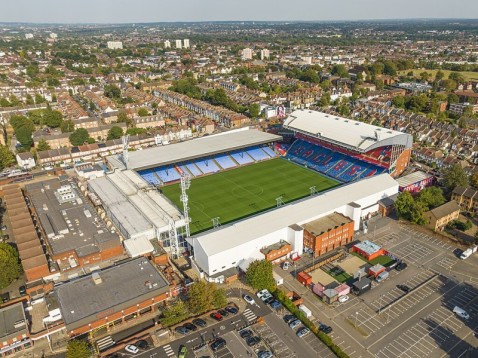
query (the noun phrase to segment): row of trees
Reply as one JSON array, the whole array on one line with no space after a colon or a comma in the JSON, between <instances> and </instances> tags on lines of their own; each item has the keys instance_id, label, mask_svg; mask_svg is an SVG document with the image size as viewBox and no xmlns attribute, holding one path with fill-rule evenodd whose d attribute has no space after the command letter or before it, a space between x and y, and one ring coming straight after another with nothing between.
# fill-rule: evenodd
<instances>
[{"instance_id":1,"label":"row of trees","mask_svg":"<svg viewBox=\"0 0 478 358\"><path fill-rule=\"evenodd\" d=\"M224 289L219 288L213 283L202 281L198 281L191 285L188 290L186 300L184 301L180 299L163 310L163 314L160 319L162 326L171 326L183 321L192 315L196 316L211 310L221 308L227 305L227 297Z\"/></svg>"},{"instance_id":2,"label":"row of trees","mask_svg":"<svg viewBox=\"0 0 478 358\"><path fill-rule=\"evenodd\" d=\"M425 224L425 220L423 216L423 213L438 206L443 204L445 202L445 198L441 189L437 187L431 187L421 191L415 198L408 191L400 193L395 203L395 208L399 217L409 221L420 225Z\"/></svg>"}]
</instances>

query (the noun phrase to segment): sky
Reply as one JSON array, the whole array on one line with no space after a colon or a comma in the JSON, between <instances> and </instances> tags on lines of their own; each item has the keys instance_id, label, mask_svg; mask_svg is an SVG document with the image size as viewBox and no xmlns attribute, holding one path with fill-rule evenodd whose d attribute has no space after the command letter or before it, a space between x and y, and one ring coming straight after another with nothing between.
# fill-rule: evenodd
<instances>
[{"instance_id":1,"label":"sky","mask_svg":"<svg viewBox=\"0 0 478 358\"><path fill-rule=\"evenodd\" d=\"M310 21L333 20L392 19L425 18L478 18L478 0L308 0L0 0L0 22L70 23L129 23L185 21L231 21L240 20L265 21L300 20Z\"/></svg>"}]
</instances>

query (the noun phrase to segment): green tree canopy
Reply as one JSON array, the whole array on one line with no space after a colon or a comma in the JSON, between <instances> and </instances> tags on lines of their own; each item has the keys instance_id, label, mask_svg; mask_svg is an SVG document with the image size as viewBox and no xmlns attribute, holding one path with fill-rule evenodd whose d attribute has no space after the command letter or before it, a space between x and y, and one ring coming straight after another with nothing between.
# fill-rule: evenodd
<instances>
[{"instance_id":1,"label":"green tree canopy","mask_svg":"<svg viewBox=\"0 0 478 358\"><path fill-rule=\"evenodd\" d=\"M334 65L331 71L332 74L335 75L339 76L342 78L348 78L349 76L347 68L342 64L337 64L339 65Z\"/></svg>"},{"instance_id":2,"label":"green tree canopy","mask_svg":"<svg viewBox=\"0 0 478 358\"><path fill-rule=\"evenodd\" d=\"M147 109L143 107L138 110L138 114L140 117L144 117L149 115L149 113Z\"/></svg>"},{"instance_id":3,"label":"green tree canopy","mask_svg":"<svg viewBox=\"0 0 478 358\"><path fill-rule=\"evenodd\" d=\"M19 262L19 258L17 250L9 244L5 243L0 243L0 290L8 286L20 276L21 272L21 266Z\"/></svg>"},{"instance_id":4,"label":"green tree canopy","mask_svg":"<svg viewBox=\"0 0 478 358\"><path fill-rule=\"evenodd\" d=\"M75 146L82 145L86 142L88 141L89 135L87 130L83 128L79 128L69 135L69 139L71 144Z\"/></svg>"},{"instance_id":5,"label":"green tree canopy","mask_svg":"<svg viewBox=\"0 0 478 358\"><path fill-rule=\"evenodd\" d=\"M254 103L249 106L249 115L253 118L259 117L260 115L260 105L256 103Z\"/></svg>"},{"instance_id":6,"label":"green tree canopy","mask_svg":"<svg viewBox=\"0 0 478 358\"><path fill-rule=\"evenodd\" d=\"M47 141L46 140L42 138L38 143L36 147L37 151L41 151L50 150L51 148Z\"/></svg>"},{"instance_id":7,"label":"green tree canopy","mask_svg":"<svg viewBox=\"0 0 478 358\"><path fill-rule=\"evenodd\" d=\"M108 140L117 139L121 138L123 135L123 130L122 128L117 126L113 126L108 132L107 138Z\"/></svg>"},{"instance_id":8,"label":"green tree canopy","mask_svg":"<svg viewBox=\"0 0 478 358\"><path fill-rule=\"evenodd\" d=\"M7 146L0 145L0 171L13 165L17 163L16 162L15 156L10 150Z\"/></svg>"},{"instance_id":9,"label":"green tree canopy","mask_svg":"<svg viewBox=\"0 0 478 358\"><path fill-rule=\"evenodd\" d=\"M458 186L464 187L468 186L468 178L463 168L458 164L454 164L454 165L444 169L442 172L443 176L443 184L446 189L451 192Z\"/></svg>"},{"instance_id":10,"label":"green tree canopy","mask_svg":"<svg viewBox=\"0 0 478 358\"><path fill-rule=\"evenodd\" d=\"M72 132L75 130L74 126L74 122L71 120L66 120L61 123L60 128L62 133L67 133Z\"/></svg>"},{"instance_id":11,"label":"green tree canopy","mask_svg":"<svg viewBox=\"0 0 478 358\"><path fill-rule=\"evenodd\" d=\"M409 192L405 191L398 195L397 199L395 203L395 208L398 215L401 218L417 224L423 224L425 221L423 215L425 209L420 201L415 201L412 196Z\"/></svg>"},{"instance_id":12,"label":"green tree canopy","mask_svg":"<svg viewBox=\"0 0 478 358\"><path fill-rule=\"evenodd\" d=\"M270 291L274 291L276 286L275 280L273 276L272 263L266 260L254 260L249 266L246 272L246 280L250 286L257 290L267 289Z\"/></svg>"},{"instance_id":13,"label":"green tree canopy","mask_svg":"<svg viewBox=\"0 0 478 358\"><path fill-rule=\"evenodd\" d=\"M109 84L104 87L104 95L107 97L118 100L121 99L121 89L117 86L113 84Z\"/></svg>"},{"instance_id":14,"label":"green tree canopy","mask_svg":"<svg viewBox=\"0 0 478 358\"><path fill-rule=\"evenodd\" d=\"M55 128L60 127L63 121L63 115L59 111L48 109L42 109L30 111L28 115L31 120L36 124L41 125L47 125L48 127Z\"/></svg>"},{"instance_id":15,"label":"green tree canopy","mask_svg":"<svg viewBox=\"0 0 478 358\"><path fill-rule=\"evenodd\" d=\"M92 356L92 352L87 342L82 340L73 339L68 342L67 347L66 358L88 358Z\"/></svg>"},{"instance_id":16,"label":"green tree canopy","mask_svg":"<svg viewBox=\"0 0 478 358\"><path fill-rule=\"evenodd\" d=\"M189 317L189 313L185 304L182 300L178 299L176 302L170 305L164 310L161 318L160 317L160 321L163 326L168 327L176 324L183 321Z\"/></svg>"},{"instance_id":17,"label":"green tree canopy","mask_svg":"<svg viewBox=\"0 0 478 358\"><path fill-rule=\"evenodd\" d=\"M33 142L32 136L32 132L28 127L24 126L22 126L15 130L15 134L16 138L23 148L29 149L32 146Z\"/></svg>"},{"instance_id":18,"label":"green tree canopy","mask_svg":"<svg viewBox=\"0 0 478 358\"><path fill-rule=\"evenodd\" d=\"M437 207L445 203L445 198L442 189L435 186L430 187L422 190L419 194L417 198L422 204L425 210L429 210L433 208Z\"/></svg>"}]
</instances>

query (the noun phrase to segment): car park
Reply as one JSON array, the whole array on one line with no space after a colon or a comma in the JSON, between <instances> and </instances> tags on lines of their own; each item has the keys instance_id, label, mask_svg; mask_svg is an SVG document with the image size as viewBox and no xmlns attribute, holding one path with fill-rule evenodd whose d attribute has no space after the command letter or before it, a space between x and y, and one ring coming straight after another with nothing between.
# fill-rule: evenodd
<instances>
[{"instance_id":1,"label":"car park","mask_svg":"<svg viewBox=\"0 0 478 358\"><path fill-rule=\"evenodd\" d=\"M175 328L175 330L176 332L181 334L186 335L190 332L188 329L183 326L179 326Z\"/></svg>"},{"instance_id":2,"label":"car park","mask_svg":"<svg viewBox=\"0 0 478 358\"><path fill-rule=\"evenodd\" d=\"M343 295L341 296L340 296L338 300L340 303L344 303L348 301L349 300L349 296L347 295Z\"/></svg>"},{"instance_id":3,"label":"car park","mask_svg":"<svg viewBox=\"0 0 478 358\"><path fill-rule=\"evenodd\" d=\"M250 337L254 334L253 333L252 331L248 329L245 329L239 332L239 333L241 337L241 338L246 339L249 337Z\"/></svg>"},{"instance_id":4,"label":"car park","mask_svg":"<svg viewBox=\"0 0 478 358\"><path fill-rule=\"evenodd\" d=\"M260 337L256 336L251 336L246 339L247 346L252 347L256 345L261 341Z\"/></svg>"},{"instance_id":5,"label":"car park","mask_svg":"<svg viewBox=\"0 0 478 358\"><path fill-rule=\"evenodd\" d=\"M410 288L409 287L405 285L400 284L396 286L398 287L396 288L398 288L404 292L406 293L410 292Z\"/></svg>"},{"instance_id":6,"label":"car park","mask_svg":"<svg viewBox=\"0 0 478 358\"><path fill-rule=\"evenodd\" d=\"M397 264L395 268L397 271L401 271L406 269L408 266L405 262L401 262Z\"/></svg>"},{"instance_id":7,"label":"car park","mask_svg":"<svg viewBox=\"0 0 478 358\"><path fill-rule=\"evenodd\" d=\"M297 319L289 323L289 327L292 329L294 329L298 327L301 323L301 321Z\"/></svg>"},{"instance_id":8,"label":"car park","mask_svg":"<svg viewBox=\"0 0 478 358\"><path fill-rule=\"evenodd\" d=\"M138 346L137 348L135 345L126 345L125 350L126 351L129 353L135 354L139 352Z\"/></svg>"},{"instance_id":9,"label":"car park","mask_svg":"<svg viewBox=\"0 0 478 358\"><path fill-rule=\"evenodd\" d=\"M194 331L193 332L197 330L197 327L192 323L188 322L184 324L183 327L190 331Z\"/></svg>"},{"instance_id":10,"label":"car park","mask_svg":"<svg viewBox=\"0 0 478 358\"><path fill-rule=\"evenodd\" d=\"M135 346L139 347L137 348L145 349L149 348L149 343L145 340L140 340L135 343Z\"/></svg>"},{"instance_id":11,"label":"car park","mask_svg":"<svg viewBox=\"0 0 478 358\"><path fill-rule=\"evenodd\" d=\"M232 314L236 314L238 313L238 309L236 307L232 306L228 306L224 309L228 312Z\"/></svg>"},{"instance_id":12,"label":"car park","mask_svg":"<svg viewBox=\"0 0 478 358\"><path fill-rule=\"evenodd\" d=\"M214 351L216 351L226 346L226 342L223 338L219 338L210 344L211 349Z\"/></svg>"},{"instance_id":13,"label":"car park","mask_svg":"<svg viewBox=\"0 0 478 358\"><path fill-rule=\"evenodd\" d=\"M249 304L254 305L255 303L254 299L250 296L246 294L246 295L243 296L243 299Z\"/></svg>"},{"instance_id":14,"label":"car park","mask_svg":"<svg viewBox=\"0 0 478 358\"><path fill-rule=\"evenodd\" d=\"M257 357L260 358L269 358L273 357L273 354L269 351L260 351L259 353L258 351Z\"/></svg>"},{"instance_id":15,"label":"car park","mask_svg":"<svg viewBox=\"0 0 478 358\"><path fill-rule=\"evenodd\" d=\"M300 339L301 338L305 336L310 333L310 329L306 327L304 327L300 329L297 331L297 335Z\"/></svg>"},{"instance_id":16,"label":"car park","mask_svg":"<svg viewBox=\"0 0 478 358\"><path fill-rule=\"evenodd\" d=\"M222 321L223 319L222 315L221 314L217 312L214 312L210 314L210 317L216 320L217 321Z\"/></svg>"},{"instance_id":17,"label":"car park","mask_svg":"<svg viewBox=\"0 0 478 358\"><path fill-rule=\"evenodd\" d=\"M204 320L200 318L197 318L192 321L194 325L198 326L199 327L205 327L207 326L207 322Z\"/></svg>"}]
</instances>

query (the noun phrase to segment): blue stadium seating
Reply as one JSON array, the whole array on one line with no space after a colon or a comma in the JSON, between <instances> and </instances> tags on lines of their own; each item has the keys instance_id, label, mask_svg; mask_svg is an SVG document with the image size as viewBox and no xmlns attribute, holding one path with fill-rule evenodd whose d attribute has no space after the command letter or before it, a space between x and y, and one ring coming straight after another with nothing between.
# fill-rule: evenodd
<instances>
[{"instance_id":1,"label":"blue stadium seating","mask_svg":"<svg viewBox=\"0 0 478 358\"><path fill-rule=\"evenodd\" d=\"M254 159L250 157L247 153L243 151L239 151L239 152L232 153L231 156L241 165L252 163L254 162Z\"/></svg>"},{"instance_id":2,"label":"blue stadium seating","mask_svg":"<svg viewBox=\"0 0 478 358\"><path fill-rule=\"evenodd\" d=\"M329 149L321 147L303 140L296 140L288 150L286 157L302 165L305 165L317 171L324 173L329 176L337 179L343 182L349 182L384 172L386 169L377 167L341 153L335 152Z\"/></svg>"},{"instance_id":3,"label":"blue stadium seating","mask_svg":"<svg viewBox=\"0 0 478 358\"><path fill-rule=\"evenodd\" d=\"M205 174L213 173L219 171L220 171L220 169L215 163L212 159L202 159L204 160L199 160L194 162L201 171Z\"/></svg>"},{"instance_id":4,"label":"blue stadium seating","mask_svg":"<svg viewBox=\"0 0 478 358\"><path fill-rule=\"evenodd\" d=\"M221 155L214 158L219 165L224 169L229 169L235 167L237 167L237 164L231 159L229 155L225 154L223 155Z\"/></svg>"},{"instance_id":5,"label":"blue stadium seating","mask_svg":"<svg viewBox=\"0 0 478 358\"><path fill-rule=\"evenodd\" d=\"M259 148L255 147L257 148L247 149L246 152L256 161L260 161L268 159L270 159L270 157L260 148Z\"/></svg>"},{"instance_id":6,"label":"blue stadium seating","mask_svg":"<svg viewBox=\"0 0 478 358\"><path fill-rule=\"evenodd\" d=\"M187 163L185 166L193 176L199 176L203 174L194 163Z\"/></svg>"},{"instance_id":7,"label":"blue stadium seating","mask_svg":"<svg viewBox=\"0 0 478 358\"><path fill-rule=\"evenodd\" d=\"M160 178L163 183L166 183L177 180L180 180L180 175L174 167L170 166L165 166L167 167L163 167L155 169L155 174Z\"/></svg>"},{"instance_id":8,"label":"blue stadium seating","mask_svg":"<svg viewBox=\"0 0 478 358\"><path fill-rule=\"evenodd\" d=\"M264 150L269 156L273 158L278 156L278 155L275 151L268 147L263 147L262 150Z\"/></svg>"}]
</instances>

